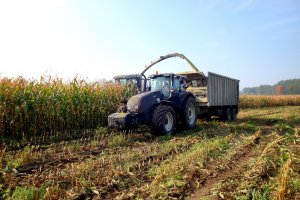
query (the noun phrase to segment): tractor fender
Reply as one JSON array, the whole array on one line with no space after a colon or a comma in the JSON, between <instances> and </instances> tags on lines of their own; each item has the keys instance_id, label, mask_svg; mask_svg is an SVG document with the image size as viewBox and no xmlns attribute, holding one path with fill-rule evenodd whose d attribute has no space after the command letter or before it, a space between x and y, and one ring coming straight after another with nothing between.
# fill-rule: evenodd
<instances>
[{"instance_id":1,"label":"tractor fender","mask_svg":"<svg viewBox=\"0 0 300 200\"><path fill-rule=\"evenodd\" d=\"M151 110L154 111L156 108L157 107L160 105L168 105L174 108L175 109L176 108L174 102L173 102L169 100L161 100L160 102L155 104L152 108Z\"/></svg>"},{"instance_id":2,"label":"tractor fender","mask_svg":"<svg viewBox=\"0 0 300 200\"><path fill-rule=\"evenodd\" d=\"M174 107L174 102L173 102L169 100L161 100L159 104L164 104L169 105L173 107Z\"/></svg>"},{"instance_id":3,"label":"tractor fender","mask_svg":"<svg viewBox=\"0 0 300 200\"><path fill-rule=\"evenodd\" d=\"M192 94L193 93L187 92L183 94L179 97L179 102L178 106L180 109L183 105L183 104L187 98L191 97L195 98L196 97Z\"/></svg>"}]
</instances>

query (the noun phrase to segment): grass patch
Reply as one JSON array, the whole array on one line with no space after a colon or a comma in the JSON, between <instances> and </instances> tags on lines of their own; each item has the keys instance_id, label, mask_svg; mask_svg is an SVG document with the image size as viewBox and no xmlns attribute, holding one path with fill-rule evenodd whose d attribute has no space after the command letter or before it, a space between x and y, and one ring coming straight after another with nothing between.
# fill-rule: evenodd
<instances>
[{"instance_id":1,"label":"grass patch","mask_svg":"<svg viewBox=\"0 0 300 200\"><path fill-rule=\"evenodd\" d=\"M108 146L111 147L126 146L128 144L128 140L126 140L126 138L122 135L115 135L115 137L114 135L108 143Z\"/></svg>"},{"instance_id":2,"label":"grass patch","mask_svg":"<svg viewBox=\"0 0 300 200\"><path fill-rule=\"evenodd\" d=\"M17 200L35 200L44 199L44 197L46 193L46 188L44 187L37 188L31 187L25 187L17 186L14 191L12 195L12 199Z\"/></svg>"}]
</instances>

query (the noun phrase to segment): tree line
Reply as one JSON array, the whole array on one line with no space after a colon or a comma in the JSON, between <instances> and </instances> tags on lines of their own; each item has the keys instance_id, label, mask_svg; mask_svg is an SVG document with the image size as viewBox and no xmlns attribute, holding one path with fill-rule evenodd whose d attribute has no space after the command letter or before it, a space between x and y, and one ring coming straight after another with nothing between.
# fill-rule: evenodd
<instances>
[{"instance_id":1,"label":"tree line","mask_svg":"<svg viewBox=\"0 0 300 200\"><path fill-rule=\"evenodd\" d=\"M242 92L243 94L258 95L272 95L295 94L300 94L300 78L298 79L292 79L280 81L276 84L272 85L261 85L257 87L245 87Z\"/></svg>"}]
</instances>

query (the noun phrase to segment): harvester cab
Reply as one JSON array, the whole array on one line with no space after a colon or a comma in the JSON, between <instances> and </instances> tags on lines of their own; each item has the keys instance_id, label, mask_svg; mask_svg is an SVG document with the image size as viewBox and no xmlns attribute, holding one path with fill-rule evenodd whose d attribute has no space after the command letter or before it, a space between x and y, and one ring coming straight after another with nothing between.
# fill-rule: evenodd
<instances>
[{"instance_id":1,"label":"harvester cab","mask_svg":"<svg viewBox=\"0 0 300 200\"><path fill-rule=\"evenodd\" d=\"M144 92L145 85L147 80L141 75L137 74L131 74L127 75L120 75L113 77L115 83L118 84L125 86L127 86L133 88L136 92L136 94L143 92Z\"/></svg>"}]
</instances>

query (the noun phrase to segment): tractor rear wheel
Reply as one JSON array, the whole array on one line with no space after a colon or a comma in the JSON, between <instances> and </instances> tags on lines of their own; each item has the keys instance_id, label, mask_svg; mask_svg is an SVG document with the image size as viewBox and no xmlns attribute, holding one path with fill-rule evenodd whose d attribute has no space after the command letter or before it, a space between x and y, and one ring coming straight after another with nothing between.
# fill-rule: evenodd
<instances>
[{"instance_id":1,"label":"tractor rear wheel","mask_svg":"<svg viewBox=\"0 0 300 200\"><path fill-rule=\"evenodd\" d=\"M182 110L181 117L183 124L184 128L188 129L192 129L196 127L197 117L196 103L194 98L192 97L188 97L183 104Z\"/></svg>"},{"instance_id":2,"label":"tractor rear wheel","mask_svg":"<svg viewBox=\"0 0 300 200\"><path fill-rule=\"evenodd\" d=\"M175 111L172 106L166 105L159 105L154 111L152 121L152 134L157 135L168 135L174 133L175 129L176 121L176 116Z\"/></svg>"}]
</instances>

